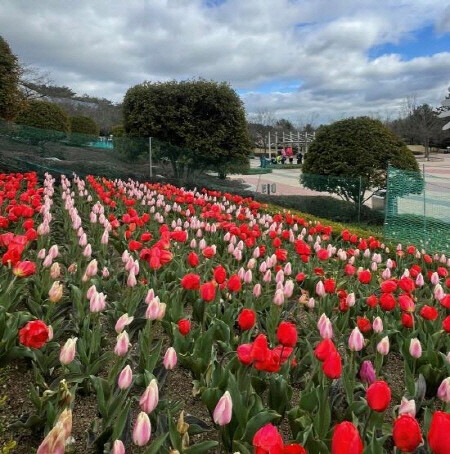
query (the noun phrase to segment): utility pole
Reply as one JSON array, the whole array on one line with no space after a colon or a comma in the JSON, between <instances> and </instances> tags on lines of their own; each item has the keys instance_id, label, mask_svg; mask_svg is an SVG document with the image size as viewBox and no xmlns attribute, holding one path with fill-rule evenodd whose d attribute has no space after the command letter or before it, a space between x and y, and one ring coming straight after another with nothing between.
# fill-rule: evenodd
<instances>
[{"instance_id":1,"label":"utility pole","mask_svg":"<svg viewBox=\"0 0 450 454\"><path fill-rule=\"evenodd\" d=\"M152 163L152 137L149 137L149 164L150 178L154 177L153 176Z\"/></svg>"},{"instance_id":2,"label":"utility pole","mask_svg":"<svg viewBox=\"0 0 450 454\"><path fill-rule=\"evenodd\" d=\"M270 130L268 133L268 144L269 156L269 160L271 160L271 139Z\"/></svg>"}]
</instances>

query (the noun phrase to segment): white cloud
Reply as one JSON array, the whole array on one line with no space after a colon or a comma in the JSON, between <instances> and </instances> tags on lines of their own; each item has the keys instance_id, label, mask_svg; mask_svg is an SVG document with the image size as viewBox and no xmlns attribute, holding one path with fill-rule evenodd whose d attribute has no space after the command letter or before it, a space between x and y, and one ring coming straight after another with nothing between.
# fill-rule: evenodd
<instances>
[{"instance_id":1,"label":"white cloud","mask_svg":"<svg viewBox=\"0 0 450 454\"><path fill-rule=\"evenodd\" d=\"M111 2L106 0L52 1L3 0L0 4L0 31L22 60L50 71L57 83L70 86L78 92L120 100L129 86L147 80L179 79L198 76L227 81L243 92L242 96L249 112L262 108L270 108L279 116L288 116L292 119L317 112L322 120L353 114L395 112L404 97L415 92L419 100L436 103L442 98L450 81L450 52L404 60L398 55L384 55L374 60L368 59L369 48L387 43L398 43L416 30L426 26L434 26L440 34L450 31L450 12L447 0L367 0L360 2L349 0L229 0L215 7L206 7L204 0L118 0ZM268 86L280 86L280 81L287 86L300 86L289 93L266 90ZM266 88L263 93L258 88L263 84Z\"/></svg>"}]
</instances>

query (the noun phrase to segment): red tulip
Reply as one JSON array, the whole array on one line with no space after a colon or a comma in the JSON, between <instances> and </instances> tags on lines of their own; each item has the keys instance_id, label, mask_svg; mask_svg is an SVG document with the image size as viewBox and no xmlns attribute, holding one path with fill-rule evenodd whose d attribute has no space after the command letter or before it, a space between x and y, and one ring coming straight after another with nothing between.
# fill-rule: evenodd
<instances>
[{"instance_id":1,"label":"red tulip","mask_svg":"<svg viewBox=\"0 0 450 454\"><path fill-rule=\"evenodd\" d=\"M394 292L397 288L397 283L393 280L387 280L382 282L380 287L382 292L385 293L390 293Z\"/></svg>"},{"instance_id":2,"label":"red tulip","mask_svg":"<svg viewBox=\"0 0 450 454\"><path fill-rule=\"evenodd\" d=\"M297 334L297 330L295 325L289 322L281 322L277 330L277 338L279 343L286 347L294 347L297 342L298 335Z\"/></svg>"},{"instance_id":3,"label":"red tulip","mask_svg":"<svg viewBox=\"0 0 450 454\"><path fill-rule=\"evenodd\" d=\"M324 284L325 292L330 294L335 292L336 286L334 279L328 278L330 279L325 279Z\"/></svg>"},{"instance_id":4,"label":"red tulip","mask_svg":"<svg viewBox=\"0 0 450 454\"><path fill-rule=\"evenodd\" d=\"M372 276L370 271L368 270L364 270L358 273L358 280L363 284L368 284L371 282Z\"/></svg>"},{"instance_id":5,"label":"red tulip","mask_svg":"<svg viewBox=\"0 0 450 454\"><path fill-rule=\"evenodd\" d=\"M424 305L420 311L420 314L424 319L434 321L432 320L436 320L438 316L438 312L436 308L426 305L425 306Z\"/></svg>"},{"instance_id":6,"label":"red tulip","mask_svg":"<svg viewBox=\"0 0 450 454\"><path fill-rule=\"evenodd\" d=\"M214 279L218 284L222 284L226 279L227 274L225 269L223 266L219 265L214 270Z\"/></svg>"},{"instance_id":7,"label":"red tulip","mask_svg":"<svg viewBox=\"0 0 450 454\"><path fill-rule=\"evenodd\" d=\"M235 275L230 276L230 277L227 284L228 289L232 292L238 292L241 288L241 281L238 275L235 274Z\"/></svg>"},{"instance_id":8,"label":"red tulip","mask_svg":"<svg viewBox=\"0 0 450 454\"><path fill-rule=\"evenodd\" d=\"M199 265L199 260L198 256L195 252L191 252L188 256L187 260L189 265L192 267L195 267Z\"/></svg>"},{"instance_id":9,"label":"red tulip","mask_svg":"<svg viewBox=\"0 0 450 454\"><path fill-rule=\"evenodd\" d=\"M27 347L38 349L42 348L49 338L49 329L43 321L39 320L35 320L27 323L24 327L19 330L19 340L21 344Z\"/></svg>"},{"instance_id":10,"label":"red tulip","mask_svg":"<svg viewBox=\"0 0 450 454\"><path fill-rule=\"evenodd\" d=\"M350 422L346 421L336 425L333 431L332 439L331 454L362 454L364 447L357 428Z\"/></svg>"},{"instance_id":11,"label":"red tulip","mask_svg":"<svg viewBox=\"0 0 450 454\"><path fill-rule=\"evenodd\" d=\"M314 355L315 353L316 358L320 360L321 361L325 361L331 353L337 353L336 347L331 339L323 339L323 340L319 342L315 348Z\"/></svg>"},{"instance_id":12,"label":"red tulip","mask_svg":"<svg viewBox=\"0 0 450 454\"><path fill-rule=\"evenodd\" d=\"M331 352L325 360L322 365L322 369L324 373L327 377L331 379L335 379L340 378L342 371L342 362L339 354L336 350L335 352Z\"/></svg>"},{"instance_id":13,"label":"red tulip","mask_svg":"<svg viewBox=\"0 0 450 454\"><path fill-rule=\"evenodd\" d=\"M288 445L285 445L283 450L282 453L283 454L307 454L306 450L299 444L292 444Z\"/></svg>"},{"instance_id":14,"label":"red tulip","mask_svg":"<svg viewBox=\"0 0 450 454\"><path fill-rule=\"evenodd\" d=\"M382 309L386 311L390 311L394 309L396 305L396 301L394 297L391 293L382 293L380 297L380 305Z\"/></svg>"},{"instance_id":15,"label":"red tulip","mask_svg":"<svg viewBox=\"0 0 450 454\"><path fill-rule=\"evenodd\" d=\"M181 335L185 336L189 333L191 328L191 324L189 320L187 319L182 319L178 321L178 325L179 331Z\"/></svg>"},{"instance_id":16,"label":"red tulip","mask_svg":"<svg viewBox=\"0 0 450 454\"><path fill-rule=\"evenodd\" d=\"M34 274L36 271L36 266L34 262L28 261L21 261L23 262L19 262L14 266L13 271L13 273L18 277L27 277Z\"/></svg>"},{"instance_id":17,"label":"red tulip","mask_svg":"<svg viewBox=\"0 0 450 454\"><path fill-rule=\"evenodd\" d=\"M429 445L431 449L434 454L448 454L450 445L450 414L440 411L436 411L433 415L431 422L430 427L428 434L428 439Z\"/></svg>"},{"instance_id":18,"label":"red tulip","mask_svg":"<svg viewBox=\"0 0 450 454\"><path fill-rule=\"evenodd\" d=\"M284 445L283 440L277 429L271 424L266 424L265 426L258 430L255 434L253 438L254 454L282 454Z\"/></svg>"},{"instance_id":19,"label":"red tulip","mask_svg":"<svg viewBox=\"0 0 450 454\"><path fill-rule=\"evenodd\" d=\"M415 418L408 414L402 414L394 421L393 430L393 437L395 445L401 452L413 452L423 441L419 424Z\"/></svg>"},{"instance_id":20,"label":"red tulip","mask_svg":"<svg viewBox=\"0 0 450 454\"><path fill-rule=\"evenodd\" d=\"M211 281L206 283L205 283L200 286L200 291L201 297L204 301L209 302L213 301L215 299L216 291L216 283Z\"/></svg>"},{"instance_id":21,"label":"red tulip","mask_svg":"<svg viewBox=\"0 0 450 454\"><path fill-rule=\"evenodd\" d=\"M412 328L414 323L414 319L411 313L403 313L401 318L401 322L404 327L408 328Z\"/></svg>"},{"instance_id":22,"label":"red tulip","mask_svg":"<svg viewBox=\"0 0 450 454\"><path fill-rule=\"evenodd\" d=\"M368 387L366 394L367 403L372 410L379 412L384 412L390 404L391 398L391 391L387 383L383 381L377 381L372 384Z\"/></svg>"},{"instance_id":23,"label":"red tulip","mask_svg":"<svg viewBox=\"0 0 450 454\"><path fill-rule=\"evenodd\" d=\"M442 328L448 333L450 333L450 315L443 320L442 324Z\"/></svg>"},{"instance_id":24,"label":"red tulip","mask_svg":"<svg viewBox=\"0 0 450 454\"><path fill-rule=\"evenodd\" d=\"M247 330L251 329L254 325L256 320L256 312L250 309L243 309L240 313L238 317L238 324L241 330Z\"/></svg>"},{"instance_id":25,"label":"red tulip","mask_svg":"<svg viewBox=\"0 0 450 454\"><path fill-rule=\"evenodd\" d=\"M184 289L189 290L198 290L200 287L200 276L196 274L190 273L184 276L181 280L181 284Z\"/></svg>"},{"instance_id":26,"label":"red tulip","mask_svg":"<svg viewBox=\"0 0 450 454\"><path fill-rule=\"evenodd\" d=\"M370 321L370 320L365 317L359 317L358 315L357 320L357 325L360 331L365 334L366 333L370 332L372 329L372 325Z\"/></svg>"}]
</instances>

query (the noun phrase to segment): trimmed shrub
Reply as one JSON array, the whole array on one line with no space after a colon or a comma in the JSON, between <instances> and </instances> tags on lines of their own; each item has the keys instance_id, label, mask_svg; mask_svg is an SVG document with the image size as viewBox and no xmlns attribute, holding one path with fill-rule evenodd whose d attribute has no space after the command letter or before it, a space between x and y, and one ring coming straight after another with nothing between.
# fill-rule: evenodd
<instances>
[{"instance_id":1,"label":"trimmed shrub","mask_svg":"<svg viewBox=\"0 0 450 454\"><path fill-rule=\"evenodd\" d=\"M70 119L70 129L72 133L84 134L92 136L99 136L99 127L94 120L88 117L84 116L71 116Z\"/></svg>"},{"instance_id":2,"label":"trimmed shrub","mask_svg":"<svg viewBox=\"0 0 450 454\"><path fill-rule=\"evenodd\" d=\"M61 107L53 103L44 101L33 100L28 103L26 108L20 113L16 119L16 123L27 126L66 133L70 131L70 126L69 117Z\"/></svg>"}]
</instances>

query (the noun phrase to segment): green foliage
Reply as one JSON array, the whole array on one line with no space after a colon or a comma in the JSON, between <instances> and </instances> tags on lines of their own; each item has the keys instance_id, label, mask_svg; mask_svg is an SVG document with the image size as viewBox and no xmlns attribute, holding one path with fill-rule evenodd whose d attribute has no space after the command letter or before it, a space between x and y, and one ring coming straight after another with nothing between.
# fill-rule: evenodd
<instances>
[{"instance_id":1,"label":"green foliage","mask_svg":"<svg viewBox=\"0 0 450 454\"><path fill-rule=\"evenodd\" d=\"M87 134L85 135L99 136L99 128L95 121L88 117L84 116L71 116L70 119L70 129L72 133Z\"/></svg>"},{"instance_id":2,"label":"green foliage","mask_svg":"<svg viewBox=\"0 0 450 454\"><path fill-rule=\"evenodd\" d=\"M50 102L33 100L29 102L25 110L23 110L17 118L16 123L33 127L66 133L70 131L70 124L68 115L57 105Z\"/></svg>"},{"instance_id":3,"label":"green foliage","mask_svg":"<svg viewBox=\"0 0 450 454\"><path fill-rule=\"evenodd\" d=\"M184 170L214 169L223 178L233 165L246 162L250 149L250 141L247 133L244 108L241 100L228 84L201 80L189 80L180 82L151 83L147 82L133 87L128 90L125 97L123 107L125 131L131 136L154 137L169 145L160 147L159 157L164 157L170 160L176 177L182 176Z\"/></svg>"},{"instance_id":4,"label":"green foliage","mask_svg":"<svg viewBox=\"0 0 450 454\"><path fill-rule=\"evenodd\" d=\"M119 124L120 125L116 125L111 128L111 134L115 137L121 137L125 135L125 129L123 125Z\"/></svg>"},{"instance_id":5,"label":"green foliage","mask_svg":"<svg viewBox=\"0 0 450 454\"><path fill-rule=\"evenodd\" d=\"M320 128L317 133L316 138L305 157L301 179L302 183L310 189L335 193L347 200L359 203L364 201L365 192L369 189L372 193L386 187L386 172L389 163L397 168L414 171L418 171L418 165L412 153L400 139L379 121L366 117L345 119Z\"/></svg>"},{"instance_id":6,"label":"green foliage","mask_svg":"<svg viewBox=\"0 0 450 454\"><path fill-rule=\"evenodd\" d=\"M23 98L19 90L19 82L21 71L17 58L12 52L7 42L0 36L0 118L9 121L13 120L23 106Z\"/></svg>"}]
</instances>

